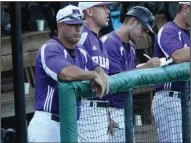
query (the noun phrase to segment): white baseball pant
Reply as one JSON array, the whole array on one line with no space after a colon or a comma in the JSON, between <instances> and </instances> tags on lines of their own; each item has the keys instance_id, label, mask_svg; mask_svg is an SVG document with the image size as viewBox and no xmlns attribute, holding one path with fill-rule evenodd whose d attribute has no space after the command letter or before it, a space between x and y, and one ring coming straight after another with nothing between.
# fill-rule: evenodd
<instances>
[{"instance_id":1,"label":"white baseball pant","mask_svg":"<svg viewBox=\"0 0 191 143\"><path fill-rule=\"evenodd\" d=\"M109 138L109 142L113 142L124 143L125 141L125 120L124 109L111 107L110 106L109 110L112 121L113 119L118 125L119 126L115 128L115 132L113 136L110 134ZM134 143L135 141L135 137L132 138L134 138L133 141ZM134 133L134 129L133 127L133 131ZM133 135L134 137L134 134Z\"/></svg>"},{"instance_id":2,"label":"white baseball pant","mask_svg":"<svg viewBox=\"0 0 191 143\"><path fill-rule=\"evenodd\" d=\"M51 115L53 114L49 113L40 111L35 111L34 115L32 119L29 124L28 129L28 142L60 142L60 123L55 121L51 120Z\"/></svg>"},{"instance_id":3,"label":"white baseball pant","mask_svg":"<svg viewBox=\"0 0 191 143\"><path fill-rule=\"evenodd\" d=\"M167 91L161 90L163 91L158 91L155 95L152 102L152 111L154 118L157 130L158 136L158 141L161 142L170 142L168 143L177 142L182 142L182 122L181 105L181 101L179 97L178 99L178 96L180 93L176 91ZM171 97L169 96L169 92L173 92L173 97Z\"/></svg>"},{"instance_id":4,"label":"white baseball pant","mask_svg":"<svg viewBox=\"0 0 191 143\"><path fill-rule=\"evenodd\" d=\"M102 101L98 101L82 100L81 105L81 111L80 118L78 121L78 136L79 142L104 142L108 141L109 137L109 134L107 133L108 129L108 116L107 109L103 107L97 107L97 102L104 102ZM93 106L91 108L90 105L91 101L93 104Z\"/></svg>"}]
</instances>

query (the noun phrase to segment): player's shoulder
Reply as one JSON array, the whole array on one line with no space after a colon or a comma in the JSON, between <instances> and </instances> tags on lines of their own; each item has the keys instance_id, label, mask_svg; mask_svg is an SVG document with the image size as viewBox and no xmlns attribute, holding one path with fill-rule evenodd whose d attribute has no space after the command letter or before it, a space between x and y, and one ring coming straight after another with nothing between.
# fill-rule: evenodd
<instances>
[{"instance_id":1,"label":"player's shoulder","mask_svg":"<svg viewBox=\"0 0 191 143\"><path fill-rule=\"evenodd\" d=\"M81 54L86 55L87 55L88 52L87 51L84 46L78 43L77 45L76 43L76 48Z\"/></svg>"},{"instance_id":2,"label":"player's shoulder","mask_svg":"<svg viewBox=\"0 0 191 143\"><path fill-rule=\"evenodd\" d=\"M82 33L80 41L78 43L82 45L84 45L85 41L86 43L88 39L92 39L94 37L91 36L91 32L87 26L88 25L84 24L82 29Z\"/></svg>"},{"instance_id":3,"label":"player's shoulder","mask_svg":"<svg viewBox=\"0 0 191 143\"><path fill-rule=\"evenodd\" d=\"M42 55L39 53L62 53L64 48L62 46L60 43L53 39L51 39L43 43L38 52L38 54Z\"/></svg>"},{"instance_id":4,"label":"player's shoulder","mask_svg":"<svg viewBox=\"0 0 191 143\"><path fill-rule=\"evenodd\" d=\"M61 48L62 46L58 41L54 39L51 39L47 41L42 45L46 45L46 48L50 49L54 49L57 50Z\"/></svg>"},{"instance_id":5,"label":"player's shoulder","mask_svg":"<svg viewBox=\"0 0 191 143\"><path fill-rule=\"evenodd\" d=\"M165 24L160 28L160 29L158 33L160 34L161 33L175 33L179 31L181 29L173 22L169 22Z\"/></svg>"},{"instance_id":6,"label":"player's shoulder","mask_svg":"<svg viewBox=\"0 0 191 143\"><path fill-rule=\"evenodd\" d=\"M117 32L113 31L101 37L101 41L104 43L112 43L110 44L117 42L116 33Z\"/></svg>"}]
</instances>

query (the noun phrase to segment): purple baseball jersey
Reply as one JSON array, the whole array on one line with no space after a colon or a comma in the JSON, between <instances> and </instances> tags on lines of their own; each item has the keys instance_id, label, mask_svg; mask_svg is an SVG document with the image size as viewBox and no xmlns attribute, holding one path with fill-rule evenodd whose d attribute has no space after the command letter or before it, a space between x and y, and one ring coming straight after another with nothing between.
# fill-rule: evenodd
<instances>
[{"instance_id":1,"label":"purple baseball jersey","mask_svg":"<svg viewBox=\"0 0 191 143\"><path fill-rule=\"evenodd\" d=\"M79 42L79 44L83 45L83 46L88 52L90 56L91 56L93 61L100 65L105 72L108 73L109 65L109 61L107 53L104 47L103 48L103 44L102 42L99 38L97 34L93 32L87 27L86 23L84 23L83 27L83 31L81 39Z\"/></svg>"},{"instance_id":2,"label":"purple baseball jersey","mask_svg":"<svg viewBox=\"0 0 191 143\"><path fill-rule=\"evenodd\" d=\"M181 29L180 27L173 22L168 22L160 29L156 37L154 47L154 56L159 58L166 57L168 60L172 54L172 53L181 48L186 47L190 48L190 29L186 30ZM156 88L157 90L168 89L180 91L182 88L183 83L182 85L180 82L174 82L172 83L160 84L156 86Z\"/></svg>"},{"instance_id":3,"label":"purple baseball jersey","mask_svg":"<svg viewBox=\"0 0 191 143\"><path fill-rule=\"evenodd\" d=\"M86 24L87 23L84 23L83 28L82 36L79 42L79 44L83 45L83 46L88 52L94 62L100 65L100 67L104 70L106 74L108 74L109 66L109 61L107 52L103 46L103 43L96 33L95 33L88 28ZM109 96L107 95L102 98L103 99L98 98L94 98L91 100L102 100L104 101L108 99L105 97Z\"/></svg>"},{"instance_id":4,"label":"purple baseball jersey","mask_svg":"<svg viewBox=\"0 0 191 143\"><path fill-rule=\"evenodd\" d=\"M63 45L58 41L54 39L50 39L50 40L44 43L38 52L36 59L35 72L35 108L36 110L48 112L59 115L59 101L58 93L57 89L58 75L61 71L63 69L69 66L74 65L82 69L84 69L93 70L99 65L93 62L91 58L88 54L80 45L76 45L76 46L73 52L76 56L77 57L73 58L72 57ZM79 112L79 108L78 109L78 114ZM79 114L78 117L79 119ZM78 106L79 107L79 103Z\"/></svg>"},{"instance_id":5,"label":"purple baseball jersey","mask_svg":"<svg viewBox=\"0 0 191 143\"><path fill-rule=\"evenodd\" d=\"M133 44L130 42L126 44L120 39L116 33L114 31L102 37L102 40L104 44L104 48L105 47L108 54L109 60L109 75L111 75L116 74L121 72L130 70L135 68L135 63L136 53L134 49ZM124 107L124 99L127 94L126 92L120 92L116 93L111 96L109 96L109 101L114 105L117 107L122 108Z\"/></svg>"}]
</instances>

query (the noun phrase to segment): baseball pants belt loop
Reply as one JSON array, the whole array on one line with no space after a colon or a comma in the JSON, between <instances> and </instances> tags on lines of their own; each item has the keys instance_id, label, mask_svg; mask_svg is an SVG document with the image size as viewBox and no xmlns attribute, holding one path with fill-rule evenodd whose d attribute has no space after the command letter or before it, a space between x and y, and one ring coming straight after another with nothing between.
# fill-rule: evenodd
<instances>
[{"instance_id":1,"label":"baseball pants belt loop","mask_svg":"<svg viewBox=\"0 0 191 143\"><path fill-rule=\"evenodd\" d=\"M91 101L90 103L90 107L91 107L95 106L93 105L96 104L96 107L114 107L111 103L105 102L99 102Z\"/></svg>"},{"instance_id":2,"label":"baseball pants belt loop","mask_svg":"<svg viewBox=\"0 0 191 143\"><path fill-rule=\"evenodd\" d=\"M181 98L181 94L180 93L170 92L169 93L169 97L180 98Z\"/></svg>"},{"instance_id":3,"label":"baseball pants belt loop","mask_svg":"<svg viewBox=\"0 0 191 143\"><path fill-rule=\"evenodd\" d=\"M58 115L54 114L51 115L51 120L58 122L60 122L60 117Z\"/></svg>"}]
</instances>

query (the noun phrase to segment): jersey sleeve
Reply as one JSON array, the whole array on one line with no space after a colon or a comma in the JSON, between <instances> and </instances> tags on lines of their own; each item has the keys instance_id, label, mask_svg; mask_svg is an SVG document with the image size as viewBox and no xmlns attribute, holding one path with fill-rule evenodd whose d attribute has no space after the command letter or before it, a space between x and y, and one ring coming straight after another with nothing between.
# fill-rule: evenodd
<instances>
[{"instance_id":1,"label":"jersey sleeve","mask_svg":"<svg viewBox=\"0 0 191 143\"><path fill-rule=\"evenodd\" d=\"M88 53L84 47L83 49L82 45L79 49L80 51L83 55L86 61L85 66L87 70L92 71L97 67L100 67L99 64L95 63L92 59L92 58Z\"/></svg>"},{"instance_id":2,"label":"jersey sleeve","mask_svg":"<svg viewBox=\"0 0 191 143\"><path fill-rule=\"evenodd\" d=\"M66 52L64 52L55 45L48 44L44 44L41 48L40 52L41 56L41 61L43 68L47 75L51 77L52 78L57 81L58 80L57 77L58 75L61 71L63 69L66 67L71 65L72 64L67 61L67 56Z\"/></svg>"},{"instance_id":3,"label":"jersey sleeve","mask_svg":"<svg viewBox=\"0 0 191 143\"><path fill-rule=\"evenodd\" d=\"M111 38L106 37L108 38L106 38L104 37L101 39L105 39L101 41L103 41L103 45L106 50L108 54L109 62L109 74L112 75L110 74L120 73L122 71L121 66L122 60L121 56L122 57L120 53L120 48L116 41Z\"/></svg>"},{"instance_id":4,"label":"jersey sleeve","mask_svg":"<svg viewBox=\"0 0 191 143\"><path fill-rule=\"evenodd\" d=\"M184 46L181 40L181 32L177 32L171 29L165 28L163 27L159 30L157 38L155 41L156 42L158 43L154 45L157 45L158 44L160 48L166 57L169 58L172 54L174 52L178 49L183 48Z\"/></svg>"}]
</instances>

